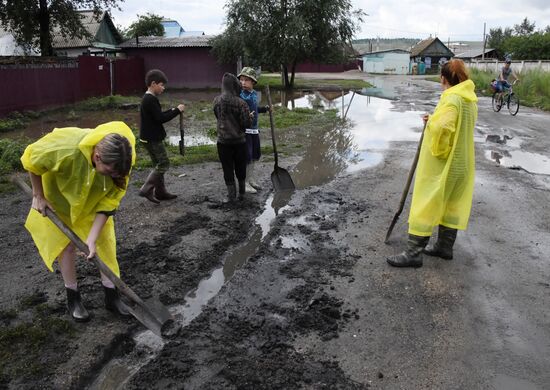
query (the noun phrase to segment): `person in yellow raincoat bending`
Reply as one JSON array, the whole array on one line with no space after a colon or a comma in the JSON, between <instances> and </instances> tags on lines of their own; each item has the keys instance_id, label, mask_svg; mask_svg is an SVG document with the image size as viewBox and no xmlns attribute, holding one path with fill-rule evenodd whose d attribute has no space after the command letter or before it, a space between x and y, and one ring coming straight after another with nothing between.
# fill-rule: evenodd
<instances>
[{"instance_id":1,"label":"person in yellow raincoat bending","mask_svg":"<svg viewBox=\"0 0 550 390\"><path fill-rule=\"evenodd\" d=\"M406 249L403 253L386 258L389 264L398 267L421 267L423 263L422 253L449 260L453 258L453 247L458 229L466 230L471 209L474 183L475 160L473 133L478 111L474 84L469 78L465 65L461 60L453 59L443 65L441 69L441 84L443 92L433 115L423 117L426 125L417 168L409 218L409 235ZM438 237L434 245L425 248L435 226L439 226Z\"/></svg>"},{"instance_id":2,"label":"person in yellow raincoat bending","mask_svg":"<svg viewBox=\"0 0 550 390\"><path fill-rule=\"evenodd\" d=\"M28 215L25 226L30 233L48 269L53 272L52 265L57 257L66 289L69 314L77 321L87 321L91 317L82 303L77 284L75 260L76 256L76 247L45 215L46 206L50 208L88 245L90 258L97 254L116 275L120 275L116 255L116 241L113 221L111 217L115 212L122 198L125 194L131 168L135 162L135 138L130 128L122 122L110 122L93 129L84 129L73 127L56 129L27 147L21 159L24 168L29 172L33 193L32 207ZM108 309L125 316L129 315L128 309L120 299L118 292L112 283L105 275L100 274L105 292L105 304Z\"/></svg>"}]
</instances>

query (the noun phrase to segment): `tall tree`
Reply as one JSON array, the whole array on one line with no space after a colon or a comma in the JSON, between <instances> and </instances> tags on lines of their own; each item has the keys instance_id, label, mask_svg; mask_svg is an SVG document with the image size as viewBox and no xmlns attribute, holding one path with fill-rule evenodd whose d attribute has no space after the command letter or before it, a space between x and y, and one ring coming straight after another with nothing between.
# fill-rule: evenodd
<instances>
[{"instance_id":1,"label":"tall tree","mask_svg":"<svg viewBox=\"0 0 550 390\"><path fill-rule=\"evenodd\" d=\"M532 34L535 30L535 22L531 23L528 19L529 18L525 17L521 24L518 24L514 25L514 29L515 35L520 36L527 36Z\"/></svg>"},{"instance_id":2,"label":"tall tree","mask_svg":"<svg viewBox=\"0 0 550 390\"><path fill-rule=\"evenodd\" d=\"M504 30L500 27L497 28L491 28L487 37L487 43L488 47L495 49L498 57L503 58L506 52L504 46L505 41L511 37L513 30L507 26Z\"/></svg>"},{"instance_id":3,"label":"tall tree","mask_svg":"<svg viewBox=\"0 0 550 390\"><path fill-rule=\"evenodd\" d=\"M128 38L139 36L163 36L165 31L161 22L164 17L150 13L145 14L147 15L137 15L138 20L130 24L127 30L124 31L124 36Z\"/></svg>"},{"instance_id":4,"label":"tall tree","mask_svg":"<svg viewBox=\"0 0 550 390\"><path fill-rule=\"evenodd\" d=\"M285 87L292 88L296 66L300 61L327 62L337 63L345 61L348 53L345 49L350 43L365 15L362 10L353 10L350 0L278 0L229 0L226 6L226 31L212 40L213 52L221 62L233 62L241 55L251 64L281 69Z\"/></svg>"},{"instance_id":5,"label":"tall tree","mask_svg":"<svg viewBox=\"0 0 550 390\"><path fill-rule=\"evenodd\" d=\"M42 56L50 56L54 54L52 44L52 30L57 27L63 37L74 37L81 38L89 35L82 23L78 10L87 9L92 9L98 18L102 11L108 11L112 8L118 9L118 3L125 0L0 0L0 21L5 28L13 34L17 42L26 48L39 48Z\"/></svg>"}]
</instances>

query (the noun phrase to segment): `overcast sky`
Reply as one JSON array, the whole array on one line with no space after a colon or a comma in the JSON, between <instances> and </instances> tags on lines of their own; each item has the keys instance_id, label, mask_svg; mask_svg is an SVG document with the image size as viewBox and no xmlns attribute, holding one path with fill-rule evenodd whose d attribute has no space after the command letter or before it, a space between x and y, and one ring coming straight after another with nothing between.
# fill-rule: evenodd
<instances>
[{"instance_id":1,"label":"overcast sky","mask_svg":"<svg viewBox=\"0 0 550 390\"><path fill-rule=\"evenodd\" d=\"M445 41L482 41L484 21L487 25L487 34L490 28L501 27L512 27L520 22L526 17L540 29L550 25L550 0L475 0L422 2L418 0L351 0L355 8L360 8L368 14L361 26L361 31L357 33L356 38L391 38L398 37L425 38L432 34ZM137 14L144 15L149 12L176 20L187 31L204 31L208 36L223 32L225 16L224 0L157 0L153 1L139 0L126 0L121 5L122 11L113 11L115 24L125 27L137 19Z\"/></svg>"}]
</instances>

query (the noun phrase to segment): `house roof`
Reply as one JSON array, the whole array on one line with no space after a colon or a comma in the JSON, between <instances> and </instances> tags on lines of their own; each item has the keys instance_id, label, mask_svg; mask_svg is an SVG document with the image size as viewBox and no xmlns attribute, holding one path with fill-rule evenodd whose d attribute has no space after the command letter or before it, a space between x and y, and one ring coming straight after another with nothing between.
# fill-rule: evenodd
<instances>
[{"instance_id":1,"label":"house roof","mask_svg":"<svg viewBox=\"0 0 550 390\"><path fill-rule=\"evenodd\" d=\"M411 48L411 57L415 57L419 56L431 46L434 45L440 45L449 53L444 53L447 55L453 56L453 54L451 50L436 37L434 38L429 38L421 41Z\"/></svg>"},{"instance_id":2,"label":"house roof","mask_svg":"<svg viewBox=\"0 0 550 390\"><path fill-rule=\"evenodd\" d=\"M93 38L91 40L86 37L79 38L77 37L64 37L62 36L58 27L54 28L52 36L52 45L54 49L69 48L87 47L93 44L95 41L109 44L113 44L113 42L104 42L109 39L107 38L105 28L107 28L115 39L115 44L122 41L122 37L114 25L111 18L107 12L103 12L99 18L96 18L93 11L81 11L77 12L81 15L83 25Z\"/></svg>"},{"instance_id":3,"label":"house roof","mask_svg":"<svg viewBox=\"0 0 550 390\"><path fill-rule=\"evenodd\" d=\"M394 52L410 54L410 51L402 49L389 49L385 50L382 50L369 52L365 52L359 55L364 56L372 54L377 54Z\"/></svg>"},{"instance_id":4,"label":"house roof","mask_svg":"<svg viewBox=\"0 0 550 390\"><path fill-rule=\"evenodd\" d=\"M470 58L481 57L483 53L483 49L472 49L459 54L455 55L456 58ZM485 54L488 54L494 51L495 49L490 48L486 48L485 50Z\"/></svg>"},{"instance_id":5,"label":"house roof","mask_svg":"<svg viewBox=\"0 0 550 390\"><path fill-rule=\"evenodd\" d=\"M201 35L203 36L194 36L190 37L186 36L168 38L155 36L139 37L137 43L135 38L130 39L125 41L119 45L122 48L165 48L188 47L211 47L210 40L214 37L212 36Z\"/></svg>"}]
</instances>

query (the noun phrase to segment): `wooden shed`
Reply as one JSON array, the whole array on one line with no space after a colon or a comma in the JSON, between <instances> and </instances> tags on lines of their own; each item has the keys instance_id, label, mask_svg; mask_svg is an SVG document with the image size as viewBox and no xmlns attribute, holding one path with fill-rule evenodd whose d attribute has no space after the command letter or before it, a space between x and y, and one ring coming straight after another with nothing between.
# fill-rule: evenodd
<instances>
[{"instance_id":1,"label":"wooden shed","mask_svg":"<svg viewBox=\"0 0 550 390\"><path fill-rule=\"evenodd\" d=\"M237 73L237 64L219 64L216 59L211 53L210 36L202 36L188 37L184 36L168 38L162 37L142 37L130 39L120 44L121 50L129 57L139 57L143 59L145 72L151 69L160 69L167 75L169 88L191 88L195 89L206 88L220 88L222 77L225 72Z\"/></svg>"},{"instance_id":2,"label":"wooden shed","mask_svg":"<svg viewBox=\"0 0 550 390\"><path fill-rule=\"evenodd\" d=\"M413 63L423 63L427 73L432 73L437 72L440 61L445 61L454 57L454 53L436 37L434 38L431 37L419 42L411 48L410 58Z\"/></svg>"}]
</instances>

